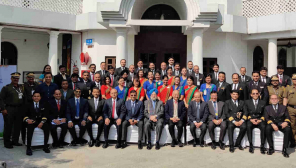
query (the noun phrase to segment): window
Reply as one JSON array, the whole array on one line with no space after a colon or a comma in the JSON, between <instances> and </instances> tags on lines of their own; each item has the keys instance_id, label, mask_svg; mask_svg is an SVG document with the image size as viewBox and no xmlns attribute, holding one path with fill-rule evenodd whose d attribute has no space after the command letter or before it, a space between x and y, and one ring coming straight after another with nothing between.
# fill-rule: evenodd
<instances>
[{"instance_id":1,"label":"window","mask_svg":"<svg viewBox=\"0 0 296 168\"><path fill-rule=\"evenodd\" d=\"M114 56L106 56L105 59L107 71L108 69L109 71L109 67L112 66L115 68L116 68L116 57Z\"/></svg>"},{"instance_id":2,"label":"window","mask_svg":"<svg viewBox=\"0 0 296 168\"><path fill-rule=\"evenodd\" d=\"M253 71L260 71L261 67L265 66L264 65L264 54L262 48L260 46L256 46L258 47L255 47L253 54Z\"/></svg>"}]
</instances>

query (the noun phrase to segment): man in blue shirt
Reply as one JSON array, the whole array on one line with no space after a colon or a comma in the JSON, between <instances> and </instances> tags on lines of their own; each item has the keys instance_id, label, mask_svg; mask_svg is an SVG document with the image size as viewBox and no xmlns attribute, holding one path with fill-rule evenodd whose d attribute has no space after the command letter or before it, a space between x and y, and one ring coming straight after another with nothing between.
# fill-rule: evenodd
<instances>
[{"instance_id":1,"label":"man in blue shirt","mask_svg":"<svg viewBox=\"0 0 296 168\"><path fill-rule=\"evenodd\" d=\"M36 89L37 92L41 93L41 97L42 97L41 101L44 102L48 102L50 100L54 100L54 99L53 95L55 90L59 89L57 85L56 84L51 82L52 80L52 74L49 72L45 73L44 76L45 82L39 85Z\"/></svg>"}]
</instances>

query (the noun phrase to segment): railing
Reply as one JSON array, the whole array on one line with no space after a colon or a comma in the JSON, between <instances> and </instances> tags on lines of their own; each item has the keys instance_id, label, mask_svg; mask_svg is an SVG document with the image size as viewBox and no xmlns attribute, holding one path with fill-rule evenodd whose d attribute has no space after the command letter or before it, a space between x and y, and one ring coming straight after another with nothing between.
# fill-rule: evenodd
<instances>
[{"instance_id":1,"label":"railing","mask_svg":"<svg viewBox=\"0 0 296 168\"><path fill-rule=\"evenodd\" d=\"M0 5L5 5L19 7L30 9L40 10L54 12L68 14L76 15L82 13L83 0L0 0Z\"/></svg>"},{"instance_id":2,"label":"railing","mask_svg":"<svg viewBox=\"0 0 296 168\"><path fill-rule=\"evenodd\" d=\"M253 17L257 17L271 15L283 13L287 13L296 12L296 0L243 0L243 16L250 18Z\"/></svg>"}]
</instances>

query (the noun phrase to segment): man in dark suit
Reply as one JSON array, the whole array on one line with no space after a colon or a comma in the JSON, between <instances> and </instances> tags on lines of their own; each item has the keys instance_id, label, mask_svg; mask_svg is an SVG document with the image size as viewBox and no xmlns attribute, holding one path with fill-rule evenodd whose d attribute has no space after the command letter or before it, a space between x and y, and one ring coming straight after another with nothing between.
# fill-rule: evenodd
<instances>
[{"instance_id":1,"label":"man in dark suit","mask_svg":"<svg viewBox=\"0 0 296 168\"><path fill-rule=\"evenodd\" d=\"M211 147L212 149L216 149L215 140L215 136L214 131L215 127L220 127L220 132L219 143L220 149L225 150L225 144L223 143L225 134L226 134L227 123L226 119L226 115L224 111L224 102L220 101L218 103L217 98L218 100L217 92L213 91L212 93L211 91L211 99L212 100L208 101L209 115L208 128L210 136L212 141L212 145Z\"/></svg>"},{"instance_id":2,"label":"man in dark suit","mask_svg":"<svg viewBox=\"0 0 296 168\"><path fill-rule=\"evenodd\" d=\"M35 91L33 95L33 102L29 103L26 110L26 117L22 120L27 123L27 147L26 154L30 156L32 155L31 144L32 139L35 127L36 128L37 127L43 130L44 132L44 140L43 151L46 153L50 153L50 151L48 147L49 130L48 119L50 108L47 102L40 102L41 98L41 94L39 92Z\"/></svg>"},{"instance_id":3,"label":"man in dark suit","mask_svg":"<svg viewBox=\"0 0 296 168\"><path fill-rule=\"evenodd\" d=\"M60 90L61 88L61 86L62 80L66 80L70 77L66 74L66 67L64 65L60 65L59 68L60 73L54 76L54 84L55 82L58 86Z\"/></svg>"},{"instance_id":4,"label":"man in dark suit","mask_svg":"<svg viewBox=\"0 0 296 168\"><path fill-rule=\"evenodd\" d=\"M137 74L139 70L142 69L144 73L144 77L147 77L148 71L148 69L143 67L143 62L141 59L140 62L139 60L137 64L138 68L137 67L136 72Z\"/></svg>"},{"instance_id":5,"label":"man in dark suit","mask_svg":"<svg viewBox=\"0 0 296 168\"><path fill-rule=\"evenodd\" d=\"M151 130L156 130L156 144L155 149L158 150L160 149L160 145L159 142L161 137L164 121L164 111L163 102L157 99L158 90L156 89L152 89L149 91L150 97L150 99L145 101L145 108L144 113L145 117L144 122L144 129L146 136L148 139L147 149L150 150L152 149L151 138Z\"/></svg>"},{"instance_id":6,"label":"man in dark suit","mask_svg":"<svg viewBox=\"0 0 296 168\"><path fill-rule=\"evenodd\" d=\"M120 62L121 67L117 68L115 71L115 77L120 76L121 72L124 70L128 70L128 68L126 66L126 60L125 59L121 59Z\"/></svg>"},{"instance_id":7,"label":"man in dark suit","mask_svg":"<svg viewBox=\"0 0 296 168\"><path fill-rule=\"evenodd\" d=\"M56 147L63 148L64 139L67 132L66 113L67 103L65 100L61 99L62 95L61 91L59 90L55 90L54 94L55 100L50 100L49 102L50 108L51 106L50 116L51 128L51 133L53 140L53 147ZM57 128L59 127L61 128L61 132L60 137L58 140ZM67 80L63 80L66 82L67 82Z\"/></svg>"},{"instance_id":8,"label":"man in dark suit","mask_svg":"<svg viewBox=\"0 0 296 168\"><path fill-rule=\"evenodd\" d=\"M68 123L68 128L73 140L71 143L75 147L77 143L81 143L79 144L84 145L87 141L84 139L83 138L84 133L85 135L86 128L86 124L88 113L88 109L89 109L87 100L81 97L81 92L82 92L80 88L76 88L74 91L75 97L71 99L68 100L67 105L66 116ZM78 126L80 129L79 135L79 139L78 139L76 134L75 125L79 125Z\"/></svg>"},{"instance_id":9,"label":"man in dark suit","mask_svg":"<svg viewBox=\"0 0 296 168\"><path fill-rule=\"evenodd\" d=\"M227 113L228 129L229 143L230 147L229 149L232 154L234 151L234 147L238 147L241 150L245 149L241 146L241 141L244 136L246 132L246 122L247 118L246 115L243 110L244 106L244 101L238 99L239 97L239 91L237 90L232 90L231 93L231 99L226 101L224 105L224 111L226 115ZM235 145L234 146L233 133L235 128L240 128L240 131L238 137L237 137Z\"/></svg>"},{"instance_id":10,"label":"man in dark suit","mask_svg":"<svg viewBox=\"0 0 296 168\"><path fill-rule=\"evenodd\" d=\"M279 79L279 86L283 86L286 87L287 85L291 86L292 84L291 78L288 76L283 74L284 72L284 66L280 65L278 65L277 68L277 72L276 76L277 75Z\"/></svg>"},{"instance_id":11,"label":"man in dark suit","mask_svg":"<svg viewBox=\"0 0 296 168\"><path fill-rule=\"evenodd\" d=\"M229 86L228 87L229 83L225 82L225 73L223 72L219 72L219 78L218 76L219 80L218 83L216 85L218 97L218 100L216 101L221 101L225 102L230 95L229 89L227 89Z\"/></svg>"},{"instance_id":12,"label":"man in dark suit","mask_svg":"<svg viewBox=\"0 0 296 168\"><path fill-rule=\"evenodd\" d=\"M102 77L101 74L98 72L95 73L95 78L94 76L95 80L91 82L91 89L92 91L94 87L96 87L100 89L101 89L102 83L102 79L101 81Z\"/></svg>"},{"instance_id":13,"label":"man in dark suit","mask_svg":"<svg viewBox=\"0 0 296 168\"><path fill-rule=\"evenodd\" d=\"M274 152L273 135L273 131L278 131L278 130L284 133L284 137L283 148L282 153L284 157L289 157L289 153L288 155L287 150L289 143L290 137L292 132L291 129L291 120L286 106L278 104L279 100L277 95L271 95L270 98L271 105L265 107L265 115L264 115L267 122L266 129L266 133L267 141L269 145L269 149L267 153L268 155L272 155Z\"/></svg>"},{"instance_id":14,"label":"man in dark suit","mask_svg":"<svg viewBox=\"0 0 296 168\"><path fill-rule=\"evenodd\" d=\"M100 99L100 90L98 87L94 87L92 92L93 98L89 100L88 99L89 109L88 116L86 126L87 126L87 130L90 137L89 147L93 147L94 145L97 147L101 146L100 145L100 141L99 139L103 130L104 125L103 112L103 108L105 103L105 99ZM97 124L98 126L98 130L96 140L94 139L92 129L92 124Z\"/></svg>"},{"instance_id":15,"label":"man in dark suit","mask_svg":"<svg viewBox=\"0 0 296 168\"><path fill-rule=\"evenodd\" d=\"M127 80L133 82L133 80L136 76L135 70L135 66L134 65L130 65L129 67L129 71L128 75Z\"/></svg>"},{"instance_id":16,"label":"man in dark suit","mask_svg":"<svg viewBox=\"0 0 296 168\"><path fill-rule=\"evenodd\" d=\"M251 77L246 75L246 68L245 67L241 67L240 70L241 75L239 77L239 82L247 85L252 79L251 78Z\"/></svg>"},{"instance_id":17,"label":"man in dark suit","mask_svg":"<svg viewBox=\"0 0 296 168\"><path fill-rule=\"evenodd\" d=\"M74 90L76 89L74 88L76 88L78 83L81 82L83 82L83 80L81 77L81 81L78 81L79 77L78 74L73 73L71 76L71 78L72 79L68 80L68 86L69 84L68 88Z\"/></svg>"},{"instance_id":18,"label":"man in dark suit","mask_svg":"<svg viewBox=\"0 0 296 168\"><path fill-rule=\"evenodd\" d=\"M77 79L78 77L77 81L79 82L83 80L80 76L79 78L79 68L77 67L73 67L73 74L71 76L74 74L77 74ZM70 84L71 81L71 77L70 77L67 79Z\"/></svg>"},{"instance_id":19,"label":"man in dark suit","mask_svg":"<svg viewBox=\"0 0 296 168\"><path fill-rule=\"evenodd\" d=\"M214 64L213 67L213 71L215 72L211 73L212 81L213 84L217 84L219 81L219 65L218 64Z\"/></svg>"},{"instance_id":20,"label":"man in dark suit","mask_svg":"<svg viewBox=\"0 0 296 168\"><path fill-rule=\"evenodd\" d=\"M153 73L153 76L155 76L155 72L156 72L155 68L155 64L152 62L150 62L149 65L149 70L148 71ZM148 73L147 74L148 76Z\"/></svg>"},{"instance_id":21,"label":"man in dark suit","mask_svg":"<svg viewBox=\"0 0 296 168\"><path fill-rule=\"evenodd\" d=\"M261 141L260 152L263 154L265 154L265 149L264 145L266 140L265 137L265 129L266 125L264 115L264 110L266 102L262 100L259 99L259 95L260 95L259 91L257 89L253 89L252 88L250 96L253 98L245 101L244 112L245 115L248 116L247 127L247 131L248 139L250 144L249 151L250 153L254 153L254 148L252 140L252 132L254 128L259 128L260 130L260 135Z\"/></svg>"},{"instance_id":22,"label":"man in dark suit","mask_svg":"<svg viewBox=\"0 0 296 168\"><path fill-rule=\"evenodd\" d=\"M179 63L175 63L175 67L174 65L175 68L173 72L173 76L182 76L180 68L180 64Z\"/></svg>"},{"instance_id":23,"label":"man in dark suit","mask_svg":"<svg viewBox=\"0 0 296 168\"><path fill-rule=\"evenodd\" d=\"M161 65L161 69L159 70L161 73L161 80L165 74L166 76L167 74L167 64L164 62L162 62Z\"/></svg>"},{"instance_id":24,"label":"man in dark suit","mask_svg":"<svg viewBox=\"0 0 296 168\"><path fill-rule=\"evenodd\" d=\"M78 83L77 82L77 87L80 88L81 92L81 97L83 97L85 99L90 99L91 97L90 98L91 94L91 89L92 83L90 82L92 82L89 78L89 73L88 71L84 71L83 74L83 81ZM93 78L95 79L94 76Z\"/></svg>"},{"instance_id":25,"label":"man in dark suit","mask_svg":"<svg viewBox=\"0 0 296 168\"><path fill-rule=\"evenodd\" d=\"M109 71L108 75L110 78L110 86L113 87L114 87L115 81L116 80L114 67L113 66L109 66ZM102 82L102 83L103 84L105 81Z\"/></svg>"},{"instance_id":26,"label":"man in dark suit","mask_svg":"<svg viewBox=\"0 0 296 168\"><path fill-rule=\"evenodd\" d=\"M169 126L169 131L172 138L172 140L171 147L175 147L176 143L177 145L178 143L179 147L183 147L183 142L182 144L181 139L183 132L183 124L184 118L186 114L186 110L187 110L184 104L184 101L180 100L179 99L179 92L180 91L177 90L173 91L173 99L168 100L165 106L165 119ZM178 136L176 139L175 134L175 126L177 127L178 131Z\"/></svg>"},{"instance_id":27,"label":"man in dark suit","mask_svg":"<svg viewBox=\"0 0 296 168\"><path fill-rule=\"evenodd\" d=\"M122 140L122 148L124 148L127 146L126 142L127 134L127 130L128 126L133 125L139 126L138 127L138 149L142 149L143 148L142 144L143 130L144 120L143 122L144 116L144 106L142 101L137 100L137 92L134 90L133 89L130 93L130 97L131 99L125 102L126 110L126 117L122 124L123 129Z\"/></svg>"},{"instance_id":28,"label":"man in dark suit","mask_svg":"<svg viewBox=\"0 0 296 168\"><path fill-rule=\"evenodd\" d=\"M94 77L96 70L96 65L95 64L91 64L89 67L90 72L89 73L88 79L91 81L94 81ZM82 78L85 80L86 80L84 77Z\"/></svg>"},{"instance_id":29,"label":"man in dark suit","mask_svg":"<svg viewBox=\"0 0 296 168\"><path fill-rule=\"evenodd\" d=\"M62 99L66 101L66 103L69 99L74 98L74 91L71 89L69 89L68 81L67 80L63 80L62 83L62 89L60 89L62 95Z\"/></svg>"},{"instance_id":30,"label":"man in dark suit","mask_svg":"<svg viewBox=\"0 0 296 168\"><path fill-rule=\"evenodd\" d=\"M262 82L266 84L268 87L271 83L271 78L267 76L267 68L265 67L261 67L260 72L260 82Z\"/></svg>"},{"instance_id":31,"label":"man in dark suit","mask_svg":"<svg viewBox=\"0 0 296 168\"><path fill-rule=\"evenodd\" d=\"M204 82L204 75L200 73L199 72L199 66L195 65L194 68L194 74L192 75L194 78L194 85L196 85L199 89L200 87Z\"/></svg>"},{"instance_id":32,"label":"man in dark suit","mask_svg":"<svg viewBox=\"0 0 296 168\"><path fill-rule=\"evenodd\" d=\"M229 87L225 88L227 89L227 93L231 93L233 90L237 90L239 92L239 96L238 100L247 100L249 98L248 89L246 85L240 82L239 81L239 75L237 73L233 73L232 75L232 79L233 83L227 86ZM230 100L231 98L230 94L228 95L227 96L226 100Z\"/></svg>"},{"instance_id":33,"label":"man in dark suit","mask_svg":"<svg viewBox=\"0 0 296 168\"><path fill-rule=\"evenodd\" d=\"M110 76L108 75L109 73L107 69L106 71L106 63L105 62L101 62L100 66L101 70L97 72L96 73L96 74L99 73L101 78L99 79L103 80L106 76Z\"/></svg>"},{"instance_id":34,"label":"man in dark suit","mask_svg":"<svg viewBox=\"0 0 296 168\"><path fill-rule=\"evenodd\" d=\"M127 86L125 87L130 88L132 84L132 81L129 81L128 78L128 72L129 71L126 70L122 71L120 76L118 76L113 87L119 86L118 85L118 83L121 76L124 80L125 84L124 86Z\"/></svg>"},{"instance_id":35,"label":"man in dark suit","mask_svg":"<svg viewBox=\"0 0 296 168\"><path fill-rule=\"evenodd\" d=\"M201 95L199 92L195 92L193 100L189 103L188 112L188 114L190 127L190 131L194 139L193 147L196 147L197 144L196 129L200 128L201 132L200 137L200 146L203 147L204 147L204 137L206 133L207 128L207 124L206 123L209 113L209 111L207 103L201 101Z\"/></svg>"},{"instance_id":36,"label":"man in dark suit","mask_svg":"<svg viewBox=\"0 0 296 168\"><path fill-rule=\"evenodd\" d=\"M188 66L187 72L187 76L192 76L194 74L193 63L192 61L188 61L187 68Z\"/></svg>"},{"instance_id":37,"label":"man in dark suit","mask_svg":"<svg viewBox=\"0 0 296 168\"><path fill-rule=\"evenodd\" d=\"M117 98L117 96L118 94L116 89L112 89L110 93L111 94L111 98L106 100L103 108L105 124L104 127L104 134L105 142L103 146L103 148L107 148L109 144L108 141L108 137L110 128L113 124L116 126L117 130L117 143L115 147L117 149L121 147L122 126L122 121L125 119L126 115L126 109L124 100L122 99Z\"/></svg>"},{"instance_id":38,"label":"man in dark suit","mask_svg":"<svg viewBox=\"0 0 296 168\"><path fill-rule=\"evenodd\" d=\"M252 76L253 80L249 82L247 86L249 94L253 89L257 89L259 92L259 99L265 101L267 104L268 102L268 98L269 94L265 83L259 81L259 73L258 71L254 71L253 73L252 71ZM248 99L252 98L251 97L250 95Z\"/></svg>"},{"instance_id":39,"label":"man in dark suit","mask_svg":"<svg viewBox=\"0 0 296 168\"><path fill-rule=\"evenodd\" d=\"M172 69L173 72L175 69L174 65L175 67L174 63L175 65L175 61L173 57L170 57L168 60L168 65L166 69L167 70L170 66Z\"/></svg>"}]
</instances>

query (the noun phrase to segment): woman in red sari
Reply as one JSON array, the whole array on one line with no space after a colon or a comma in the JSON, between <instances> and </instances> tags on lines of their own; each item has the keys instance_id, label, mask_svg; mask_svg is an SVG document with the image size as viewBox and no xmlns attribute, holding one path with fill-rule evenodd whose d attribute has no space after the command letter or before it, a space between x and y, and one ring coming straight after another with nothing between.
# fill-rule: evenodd
<instances>
[{"instance_id":1,"label":"woman in red sari","mask_svg":"<svg viewBox=\"0 0 296 168\"><path fill-rule=\"evenodd\" d=\"M188 108L189 102L192 100L194 93L199 92L199 90L197 86L193 85L194 79L192 76L188 76L187 79L187 83L188 85L184 87L185 91L185 98L183 99L185 104L186 108Z\"/></svg>"},{"instance_id":2,"label":"woman in red sari","mask_svg":"<svg viewBox=\"0 0 296 168\"><path fill-rule=\"evenodd\" d=\"M131 99L130 98L130 93L133 89L134 90L137 92L137 99L141 101L143 101L145 96L145 92L143 87L140 87L140 83L138 78L134 78L132 86L129 90L128 92L128 96L127 100Z\"/></svg>"},{"instance_id":3,"label":"woman in red sari","mask_svg":"<svg viewBox=\"0 0 296 168\"><path fill-rule=\"evenodd\" d=\"M163 77L163 85L158 87L158 96L157 94L159 101L160 99L163 103L165 105L167 101L168 100L172 98L170 95L172 95L173 90L172 87L173 86L168 85L168 77L169 76L165 75Z\"/></svg>"},{"instance_id":4,"label":"woman in red sari","mask_svg":"<svg viewBox=\"0 0 296 168\"><path fill-rule=\"evenodd\" d=\"M140 87L143 87L144 83L148 80L144 77L144 72L142 69L138 71L138 76L140 83Z\"/></svg>"},{"instance_id":5,"label":"woman in red sari","mask_svg":"<svg viewBox=\"0 0 296 168\"><path fill-rule=\"evenodd\" d=\"M103 85L101 87L101 91L102 99L107 99L111 98L110 92L112 88L110 85L110 81L111 81L109 76L107 76L104 78Z\"/></svg>"},{"instance_id":6,"label":"woman in red sari","mask_svg":"<svg viewBox=\"0 0 296 168\"><path fill-rule=\"evenodd\" d=\"M170 66L167 70L168 81L168 85L173 86L174 85L174 81L175 77L173 75L173 71L171 67Z\"/></svg>"}]
</instances>

